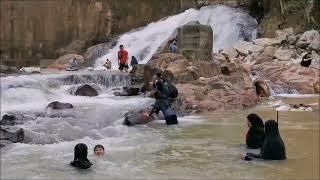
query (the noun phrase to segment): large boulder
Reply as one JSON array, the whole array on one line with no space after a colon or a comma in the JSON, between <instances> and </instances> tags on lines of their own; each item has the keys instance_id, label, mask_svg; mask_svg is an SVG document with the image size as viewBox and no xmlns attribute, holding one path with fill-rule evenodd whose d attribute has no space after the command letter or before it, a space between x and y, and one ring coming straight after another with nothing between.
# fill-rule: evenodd
<instances>
[{"instance_id":1,"label":"large boulder","mask_svg":"<svg viewBox=\"0 0 320 180\"><path fill-rule=\"evenodd\" d=\"M123 125L131 126L139 124L145 124L160 118L155 115L149 116L149 113L150 109L139 109L141 110L136 110L130 111L126 113L125 114L125 118L123 122Z\"/></svg>"},{"instance_id":2,"label":"large boulder","mask_svg":"<svg viewBox=\"0 0 320 180\"><path fill-rule=\"evenodd\" d=\"M77 62L79 66L79 67L83 66L85 62L83 56L75 54L68 54L64 55L58 58L54 63L49 65L48 68L49 69L65 70L69 67L70 63L73 59L74 58L76 58Z\"/></svg>"},{"instance_id":3,"label":"large boulder","mask_svg":"<svg viewBox=\"0 0 320 180\"><path fill-rule=\"evenodd\" d=\"M270 89L276 90L280 88L286 92L275 92L278 93L288 93L297 91L303 94L310 94L319 93L319 87L318 89L319 81L319 69L309 68L303 67L297 64L292 64L277 62L267 62L265 63L259 64L252 66L252 71L259 74L259 79L265 81L265 80L272 81Z\"/></svg>"},{"instance_id":4,"label":"large boulder","mask_svg":"<svg viewBox=\"0 0 320 180\"><path fill-rule=\"evenodd\" d=\"M197 22L191 22L187 24L177 28L178 33L177 37L178 45L177 43L179 53L184 55L189 60L193 62L206 61L211 61L212 57L213 39L213 32L211 26L203 25L196 21Z\"/></svg>"},{"instance_id":5,"label":"large boulder","mask_svg":"<svg viewBox=\"0 0 320 180\"><path fill-rule=\"evenodd\" d=\"M308 47L313 41L313 40L318 39L320 38L319 36L320 36L319 32L315 30L310 30L312 31L307 31L304 33L303 34L300 38L297 43L296 42L297 47L301 48L305 48L304 49Z\"/></svg>"},{"instance_id":6,"label":"large boulder","mask_svg":"<svg viewBox=\"0 0 320 180\"><path fill-rule=\"evenodd\" d=\"M144 68L144 82L147 84L152 81L152 77L158 72L163 72L163 73L167 78L176 82L184 83L185 82L189 82L199 78L199 74L198 76L197 71L198 70L193 67L191 67L192 63L189 62L183 55L168 53L163 53L165 54L160 54L156 55L148 62Z\"/></svg>"},{"instance_id":7,"label":"large boulder","mask_svg":"<svg viewBox=\"0 0 320 180\"><path fill-rule=\"evenodd\" d=\"M19 122L18 118L14 115L10 114L7 114L3 115L3 116L0 122L0 125L8 125L13 126L11 125L21 124L21 122Z\"/></svg>"},{"instance_id":8,"label":"large boulder","mask_svg":"<svg viewBox=\"0 0 320 180\"><path fill-rule=\"evenodd\" d=\"M0 128L0 140L8 140L14 143L21 142L23 142L25 136L24 131L22 128L18 129L3 129L1 126Z\"/></svg>"},{"instance_id":9,"label":"large boulder","mask_svg":"<svg viewBox=\"0 0 320 180\"><path fill-rule=\"evenodd\" d=\"M252 106L256 105L257 101L257 94L249 73L246 69L240 66L236 66L234 67L229 67L230 71L229 75L219 75L209 78L200 78L192 83L186 84L178 84L177 87L179 91L179 99L182 101L180 106L183 107L182 105L188 109L204 111L216 111L234 109L241 109Z\"/></svg>"},{"instance_id":10,"label":"large boulder","mask_svg":"<svg viewBox=\"0 0 320 180\"><path fill-rule=\"evenodd\" d=\"M58 109L68 109L73 108L73 105L69 103L65 103L57 101L53 101L55 102L52 102L47 105L47 108Z\"/></svg>"},{"instance_id":11,"label":"large boulder","mask_svg":"<svg viewBox=\"0 0 320 180\"><path fill-rule=\"evenodd\" d=\"M98 96L99 94L97 90L91 86L87 84L83 85L82 85L77 88L74 93L75 96L90 96L88 97Z\"/></svg>"}]
</instances>

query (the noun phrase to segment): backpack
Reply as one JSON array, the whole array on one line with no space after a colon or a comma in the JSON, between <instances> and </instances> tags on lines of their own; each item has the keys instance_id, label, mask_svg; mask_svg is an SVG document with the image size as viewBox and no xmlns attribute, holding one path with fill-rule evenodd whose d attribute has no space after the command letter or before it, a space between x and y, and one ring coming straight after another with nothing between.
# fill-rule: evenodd
<instances>
[{"instance_id":1,"label":"backpack","mask_svg":"<svg viewBox=\"0 0 320 180\"><path fill-rule=\"evenodd\" d=\"M174 84L172 82L168 81L167 81L164 83L165 87L166 85L169 91L169 96L172 98L177 98L178 96L178 91Z\"/></svg>"}]
</instances>

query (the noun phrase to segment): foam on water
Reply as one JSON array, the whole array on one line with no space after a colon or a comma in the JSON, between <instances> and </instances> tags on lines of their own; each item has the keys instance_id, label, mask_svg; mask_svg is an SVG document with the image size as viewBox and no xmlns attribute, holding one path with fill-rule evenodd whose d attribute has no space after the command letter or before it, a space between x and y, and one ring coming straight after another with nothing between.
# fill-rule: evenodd
<instances>
[{"instance_id":1,"label":"foam on water","mask_svg":"<svg viewBox=\"0 0 320 180\"><path fill-rule=\"evenodd\" d=\"M98 70L104 64L107 58L111 60L114 68L116 68L117 60L117 52L119 49L119 45L124 45L126 50L129 52L129 57L134 56L138 59L139 63L147 63L150 59L166 41L171 38L177 27L181 26L191 21L198 21L202 24L209 25L212 27L214 33L213 40L213 51L215 52L221 49L231 47L233 43L240 39L247 40L252 40L256 38L257 30L257 21L247 14L239 10L230 8L225 6L212 6L210 7L204 7L199 10L194 9L190 9L180 14L166 18L166 19L154 23L150 23L148 26L126 33L120 37L116 46L109 50L107 54L96 60L95 66Z\"/></svg>"}]
</instances>

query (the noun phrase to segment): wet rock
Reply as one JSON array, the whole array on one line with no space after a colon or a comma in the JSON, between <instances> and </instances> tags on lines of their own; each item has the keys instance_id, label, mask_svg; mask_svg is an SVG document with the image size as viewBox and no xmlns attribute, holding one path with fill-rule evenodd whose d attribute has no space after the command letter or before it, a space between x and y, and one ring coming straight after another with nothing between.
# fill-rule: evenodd
<instances>
[{"instance_id":1,"label":"wet rock","mask_svg":"<svg viewBox=\"0 0 320 180\"><path fill-rule=\"evenodd\" d=\"M55 101L50 103L49 103L47 107L47 108L58 109L66 109L73 108L73 105L69 103L65 103L57 101Z\"/></svg>"},{"instance_id":2,"label":"wet rock","mask_svg":"<svg viewBox=\"0 0 320 180\"><path fill-rule=\"evenodd\" d=\"M297 47L305 49L306 48L314 41L312 40L319 39L320 37L318 36L320 36L319 32L315 30L310 30L312 31L307 31L304 33L303 34L300 38L297 43L296 42Z\"/></svg>"},{"instance_id":3,"label":"wet rock","mask_svg":"<svg viewBox=\"0 0 320 180\"><path fill-rule=\"evenodd\" d=\"M10 126L18 124L16 121L18 119L13 115L5 114L2 118L1 122L0 120L0 125L10 125Z\"/></svg>"},{"instance_id":4,"label":"wet rock","mask_svg":"<svg viewBox=\"0 0 320 180\"><path fill-rule=\"evenodd\" d=\"M123 122L123 125L131 126L139 124L145 124L150 122L156 119L156 116L149 116L149 109L140 109L142 110L138 110L130 111L125 114L125 118Z\"/></svg>"},{"instance_id":5,"label":"wet rock","mask_svg":"<svg viewBox=\"0 0 320 180\"><path fill-rule=\"evenodd\" d=\"M18 74L23 73L15 67L5 66L6 65L1 65L0 67L1 73L6 74Z\"/></svg>"},{"instance_id":6,"label":"wet rock","mask_svg":"<svg viewBox=\"0 0 320 180\"><path fill-rule=\"evenodd\" d=\"M91 86L87 84L81 86L80 85L74 93L75 96L90 96L88 97L98 96L99 94L96 89Z\"/></svg>"},{"instance_id":7,"label":"wet rock","mask_svg":"<svg viewBox=\"0 0 320 180\"><path fill-rule=\"evenodd\" d=\"M0 139L1 140L8 140L15 143L19 142L23 142L25 136L24 131L22 128L18 129L3 129L1 126Z\"/></svg>"},{"instance_id":8,"label":"wet rock","mask_svg":"<svg viewBox=\"0 0 320 180\"><path fill-rule=\"evenodd\" d=\"M131 83L134 84L143 83L144 81L143 77L144 73L144 70L145 64L138 64L134 66L133 66L131 71L130 72Z\"/></svg>"},{"instance_id":9,"label":"wet rock","mask_svg":"<svg viewBox=\"0 0 320 180\"><path fill-rule=\"evenodd\" d=\"M293 51L289 49L287 50L283 50L280 49L276 50L275 54L274 54L277 59L281 61L289 61L293 56Z\"/></svg>"},{"instance_id":10,"label":"wet rock","mask_svg":"<svg viewBox=\"0 0 320 180\"><path fill-rule=\"evenodd\" d=\"M123 89L127 94L127 96L134 96L139 95L139 94L141 87L135 86L132 85L132 86L123 87Z\"/></svg>"},{"instance_id":11,"label":"wet rock","mask_svg":"<svg viewBox=\"0 0 320 180\"><path fill-rule=\"evenodd\" d=\"M246 56L250 53L256 52L258 53L262 52L264 48L262 47L264 46L256 45L255 45L249 42L243 41L237 41L233 47L242 55Z\"/></svg>"}]
</instances>

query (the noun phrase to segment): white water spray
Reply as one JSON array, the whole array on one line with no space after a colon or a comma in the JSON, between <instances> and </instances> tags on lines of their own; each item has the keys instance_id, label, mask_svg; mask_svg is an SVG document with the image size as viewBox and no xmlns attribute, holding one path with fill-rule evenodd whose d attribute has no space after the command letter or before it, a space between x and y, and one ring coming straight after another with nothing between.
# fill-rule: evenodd
<instances>
[{"instance_id":1,"label":"white water spray","mask_svg":"<svg viewBox=\"0 0 320 180\"><path fill-rule=\"evenodd\" d=\"M214 43L213 52L216 52L220 49L231 47L237 40L241 39L250 41L256 38L257 30L257 21L242 11L224 6L211 6L202 8L200 10L190 9L180 14L173 16L161 21L149 24L148 26L126 33L120 37L116 46L109 50L107 54L96 60L95 66L98 70L104 64L107 58L111 60L114 68L117 68L117 52L119 49L119 45L123 44L125 48L129 53L129 57L134 56L138 59L139 63L146 64L158 50L161 45L171 38L177 27L184 25L191 21L198 21L202 24L211 26L214 33L213 39Z\"/></svg>"}]
</instances>

